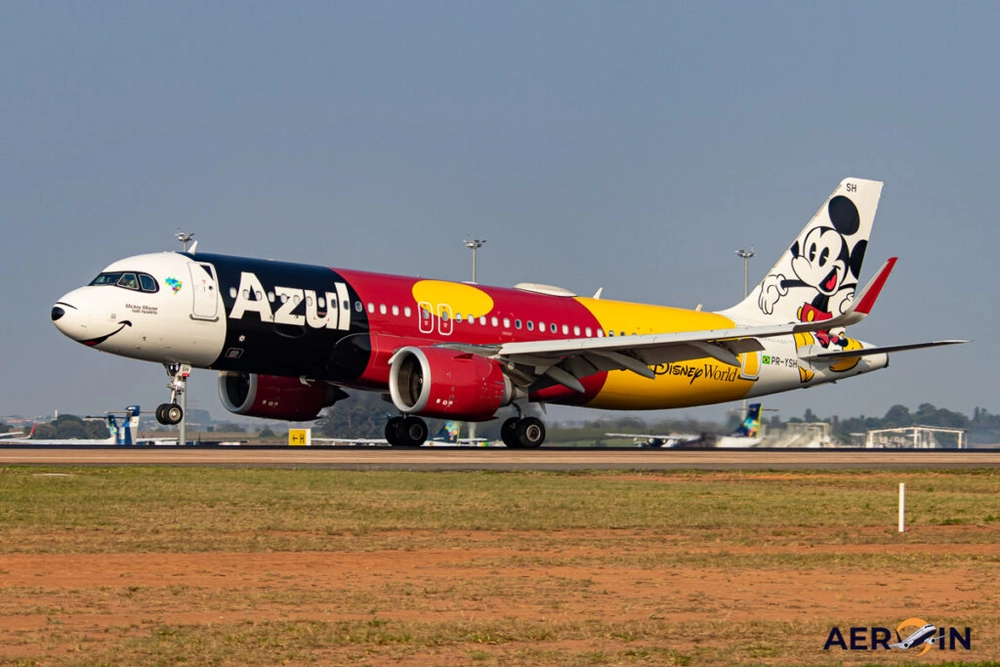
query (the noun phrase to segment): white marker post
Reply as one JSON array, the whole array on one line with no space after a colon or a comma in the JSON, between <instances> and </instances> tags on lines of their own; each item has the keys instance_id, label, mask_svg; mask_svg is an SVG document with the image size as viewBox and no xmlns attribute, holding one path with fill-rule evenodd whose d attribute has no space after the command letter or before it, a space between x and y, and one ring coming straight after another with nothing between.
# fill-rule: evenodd
<instances>
[{"instance_id":1,"label":"white marker post","mask_svg":"<svg viewBox=\"0 0 1000 667\"><path fill-rule=\"evenodd\" d=\"M901 533L905 532L905 483L899 483L899 503L898 526L898 532Z\"/></svg>"}]
</instances>

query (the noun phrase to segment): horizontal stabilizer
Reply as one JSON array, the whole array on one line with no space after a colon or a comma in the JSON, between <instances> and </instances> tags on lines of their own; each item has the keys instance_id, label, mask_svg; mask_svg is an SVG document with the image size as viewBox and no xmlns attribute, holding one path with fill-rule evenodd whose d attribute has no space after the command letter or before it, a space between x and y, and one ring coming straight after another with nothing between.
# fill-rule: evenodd
<instances>
[{"instance_id":1,"label":"horizontal stabilizer","mask_svg":"<svg viewBox=\"0 0 1000 667\"><path fill-rule=\"evenodd\" d=\"M967 343L972 341L955 339L901 345L873 347L855 350L843 350L824 352L818 354L801 356L805 360L830 360L839 358L858 357L876 354L882 354L941 346Z\"/></svg>"}]
</instances>

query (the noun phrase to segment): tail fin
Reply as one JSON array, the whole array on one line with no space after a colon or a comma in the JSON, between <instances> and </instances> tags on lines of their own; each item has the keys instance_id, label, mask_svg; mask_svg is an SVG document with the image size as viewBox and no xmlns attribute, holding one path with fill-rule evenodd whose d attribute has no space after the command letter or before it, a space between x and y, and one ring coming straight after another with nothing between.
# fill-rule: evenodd
<instances>
[{"instance_id":1,"label":"tail fin","mask_svg":"<svg viewBox=\"0 0 1000 667\"><path fill-rule=\"evenodd\" d=\"M754 438L758 436L761 418L762 405L761 402L747 405L747 410L743 422L730 436L735 437L743 437Z\"/></svg>"},{"instance_id":2,"label":"tail fin","mask_svg":"<svg viewBox=\"0 0 1000 667\"><path fill-rule=\"evenodd\" d=\"M763 279L740 304L721 312L738 323L783 322L809 322L833 318L845 311L854 298L863 261L882 188L883 182L846 177L829 197Z\"/></svg>"}]
</instances>

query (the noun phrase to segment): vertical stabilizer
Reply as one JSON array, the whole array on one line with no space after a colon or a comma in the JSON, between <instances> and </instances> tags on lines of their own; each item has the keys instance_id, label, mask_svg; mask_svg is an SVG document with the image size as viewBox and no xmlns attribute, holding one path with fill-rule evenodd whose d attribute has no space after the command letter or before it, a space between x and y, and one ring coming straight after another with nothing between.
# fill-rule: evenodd
<instances>
[{"instance_id":1,"label":"vertical stabilizer","mask_svg":"<svg viewBox=\"0 0 1000 667\"><path fill-rule=\"evenodd\" d=\"M754 403L748 405L743 421L740 425L730 436L733 437L758 438L759 430L761 420L762 403Z\"/></svg>"},{"instance_id":2,"label":"vertical stabilizer","mask_svg":"<svg viewBox=\"0 0 1000 667\"><path fill-rule=\"evenodd\" d=\"M722 313L740 324L768 322L808 322L829 319L845 311L855 296L862 265L883 182L847 177L828 198L775 264L744 301Z\"/></svg>"}]
</instances>

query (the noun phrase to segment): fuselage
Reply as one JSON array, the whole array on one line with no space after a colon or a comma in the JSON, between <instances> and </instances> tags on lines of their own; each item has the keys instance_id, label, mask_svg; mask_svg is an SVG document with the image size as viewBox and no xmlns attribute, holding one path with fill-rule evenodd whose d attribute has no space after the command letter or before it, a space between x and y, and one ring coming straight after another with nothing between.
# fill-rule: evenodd
<instances>
[{"instance_id":1,"label":"fuselage","mask_svg":"<svg viewBox=\"0 0 1000 667\"><path fill-rule=\"evenodd\" d=\"M445 343L492 345L518 341L565 340L726 329L742 324L718 313L582 297L552 287L506 288L219 255L164 252L131 257L112 263L90 284L66 294L53 306L53 323L68 337L104 352L165 364L188 364L199 368L299 378L382 392L388 387L391 355L405 346L427 347ZM886 366L889 358L883 354L847 358L835 364L814 365L800 358L799 350L815 345L810 334L769 338L761 351L740 354L738 367L710 357L651 365L653 380L626 370L597 370L580 378L584 392L550 381L538 381L529 388L531 400L609 409L661 409L731 401L832 381ZM847 349L859 349L865 345L850 338Z\"/></svg>"}]
</instances>

